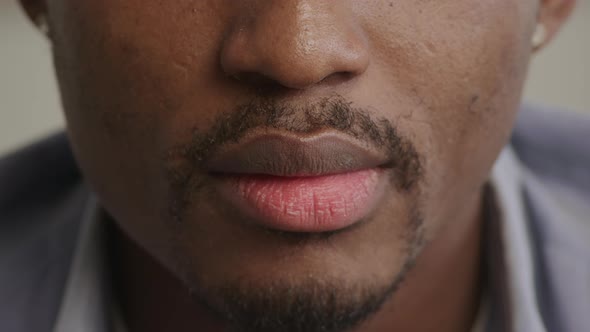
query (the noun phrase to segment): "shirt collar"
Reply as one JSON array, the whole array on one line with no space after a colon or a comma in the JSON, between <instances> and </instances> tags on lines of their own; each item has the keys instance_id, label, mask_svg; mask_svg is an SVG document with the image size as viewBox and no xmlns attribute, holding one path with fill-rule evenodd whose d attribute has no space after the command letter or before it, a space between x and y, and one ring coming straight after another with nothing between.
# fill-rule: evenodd
<instances>
[{"instance_id":1,"label":"shirt collar","mask_svg":"<svg viewBox=\"0 0 590 332\"><path fill-rule=\"evenodd\" d=\"M63 298L54 327L53 332L73 332L77 331L94 332L102 332L111 331L110 307L111 297L110 281L106 259L105 236L105 230L100 219L100 209L96 198L93 194L88 201L82 218L82 224L79 235Z\"/></svg>"},{"instance_id":2,"label":"shirt collar","mask_svg":"<svg viewBox=\"0 0 590 332\"><path fill-rule=\"evenodd\" d=\"M522 180L521 167L511 148L506 146L493 168L490 181L499 214L496 237L492 234L485 234L491 249L488 253L490 261L500 260L502 268L489 270L490 280L505 280L499 287L505 290L506 297L494 302L490 306L502 306L505 302L509 311L509 325L512 331L531 331L546 332L537 303L533 262L532 242L527 222L522 193ZM105 254L105 231L100 218L100 210L96 197L91 197L86 208L73 262L67 283L64 296L53 332L85 331L90 332L104 332L119 328L116 321L117 315L113 313L111 291ZM481 325L482 317L492 317L482 311L475 325ZM498 288L493 285L488 292ZM481 329L475 326L476 332ZM489 308L493 311L499 308ZM491 297L498 297L495 293Z\"/></svg>"},{"instance_id":3,"label":"shirt collar","mask_svg":"<svg viewBox=\"0 0 590 332\"><path fill-rule=\"evenodd\" d=\"M496 203L499 212L498 225L500 245L504 250L494 250L493 238L490 242L489 260L494 261L494 254L501 254L504 271L490 270L491 278L500 273L504 274L499 278L505 280L506 291L509 313L511 331L526 331L547 332L539 310L535 288L535 271L533 255L533 245L526 211L523 193L523 178L522 167L513 150L508 146L501 153L492 171L491 182L494 191Z\"/></svg>"}]
</instances>

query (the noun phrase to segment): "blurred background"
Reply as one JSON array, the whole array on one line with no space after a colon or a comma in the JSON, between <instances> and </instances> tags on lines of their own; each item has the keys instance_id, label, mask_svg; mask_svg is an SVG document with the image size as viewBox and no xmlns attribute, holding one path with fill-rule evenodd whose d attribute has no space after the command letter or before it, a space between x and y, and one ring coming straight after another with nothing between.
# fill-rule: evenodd
<instances>
[{"instance_id":1,"label":"blurred background","mask_svg":"<svg viewBox=\"0 0 590 332\"><path fill-rule=\"evenodd\" d=\"M49 44L29 23L17 5L17 0L0 0L0 156L30 142L63 128L63 119L49 53ZM590 111L590 0L579 0L579 6L570 23L566 26L557 40L540 54L534 60L525 95L527 100L550 105L554 105L581 111Z\"/></svg>"}]
</instances>

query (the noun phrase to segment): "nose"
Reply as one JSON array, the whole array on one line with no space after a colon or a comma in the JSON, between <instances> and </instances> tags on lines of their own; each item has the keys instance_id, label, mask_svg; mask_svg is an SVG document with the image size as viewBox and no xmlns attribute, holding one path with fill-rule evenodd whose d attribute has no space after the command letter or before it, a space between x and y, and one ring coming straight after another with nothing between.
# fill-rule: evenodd
<instances>
[{"instance_id":1,"label":"nose","mask_svg":"<svg viewBox=\"0 0 590 332\"><path fill-rule=\"evenodd\" d=\"M365 72L369 64L369 55L367 41L363 34L361 27L356 24L351 12L340 1L308 0L268 0L264 1L242 1L249 6L243 6L234 24L224 40L221 53L221 65L224 72L229 76L248 83L271 82L286 88L302 90L323 82L348 80Z\"/></svg>"}]
</instances>

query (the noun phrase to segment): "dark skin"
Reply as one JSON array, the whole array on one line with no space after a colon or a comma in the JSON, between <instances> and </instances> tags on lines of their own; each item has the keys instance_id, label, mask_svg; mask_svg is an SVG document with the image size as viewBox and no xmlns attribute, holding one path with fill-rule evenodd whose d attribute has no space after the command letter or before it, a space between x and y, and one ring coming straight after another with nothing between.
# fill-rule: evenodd
<instances>
[{"instance_id":1,"label":"dark skin","mask_svg":"<svg viewBox=\"0 0 590 332\"><path fill-rule=\"evenodd\" d=\"M370 316L351 327L356 331L468 331L472 325L480 293L482 191L491 167L510 134L532 52L531 39L537 23L546 27L548 43L574 8L574 0L513 0L367 1L265 0L240 1L218 0L140 1L20 0L30 17L45 15L49 20L51 41L67 122L67 129L80 167L100 199L101 205L117 224L116 271L125 319L131 331L222 331L228 325L225 317L212 314L227 300L215 291L226 286L252 288L265 296L270 284L282 289L300 289L306 285L327 285L329 290L362 298L359 288L377 292L403 274L405 280ZM235 222L206 190L196 192L186 208L186 220L175 225L170 214L170 188L165 170L171 167L163 155L173 147L190 141L192 133L210 131L216 117L258 97L295 108L336 94L379 119L385 118L414 146L422 161L423 176L410 194L391 186L365 225L323 241L294 242ZM403 236L416 209L421 217L421 241L417 244ZM199 305L190 298L186 288L197 289Z\"/></svg>"}]
</instances>

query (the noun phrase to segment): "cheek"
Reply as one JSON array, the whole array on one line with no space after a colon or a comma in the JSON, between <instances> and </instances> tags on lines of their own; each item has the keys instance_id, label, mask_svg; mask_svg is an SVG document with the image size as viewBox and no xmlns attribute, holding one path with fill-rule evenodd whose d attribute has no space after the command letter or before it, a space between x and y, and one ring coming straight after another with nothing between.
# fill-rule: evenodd
<instances>
[{"instance_id":1,"label":"cheek","mask_svg":"<svg viewBox=\"0 0 590 332\"><path fill-rule=\"evenodd\" d=\"M53 19L57 22L53 50L69 133L77 159L86 177L99 195L104 206L118 220L141 221L143 225L126 225L130 227L143 228L131 234L157 234L163 230L149 230L150 226L158 227L158 218L165 212L167 187L165 183L161 163L163 136L172 131L181 109L192 113L200 111L195 102L203 92L200 86L207 80L205 70L210 69L217 36L223 30L219 28L223 15L211 12L218 9L214 1L176 1L172 3L152 0L112 0L92 1L64 0L52 4ZM189 4L203 8L195 12L181 10ZM185 107L186 96L190 96L189 105ZM212 18L221 19L212 23Z\"/></svg>"},{"instance_id":2,"label":"cheek","mask_svg":"<svg viewBox=\"0 0 590 332\"><path fill-rule=\"evenodd\" d=\"M527 26L522 25L522 17L518 15L517 8L507 8L500 13L492 12L469 34L460 35L460 30L466 30L475 25L474 21L468 20L455 31L454 37L441 44L438 56L423 66L436 69L429 72L428 79L416 87L416 95L421 96L428 107L420 115L431 120L432 128L431 148L434 156L438 156L438 178L445 181L444 186L472 184L472 188L462 190L475 190L486 178L489 170L499 151L505 144L512 129L514 118L519 107L530 55Z\"/></svg>"},{"instance_id":3,"label":"cheek","mask_svg":"<svg viewBox=\"0 0 590 332\"><path fill-rule=\"evenodd\" d=\"M464 209L461 205L473 200L477 191L486 180L495 159L509 137L519 104L530 55L530 28L534 19L530 1L487 0L479 1L440 1L401 1L396 3L396 10L388 10L389 18L375 15L374 21L364 23L371 34L377 62L382 70L373 75L389 89L380 89L380 100L389 100L392 105L404 105L404 110L392 110L405 134L412 137L420 147L425 163L429 213L435 219L450 220L455 212Z\"/></svg>"},{"instance_id":4,"label":"cheek","mask_svg":"<svg viewBox=\"0 0 590 332\"><path fill-rule=\"evenodd\" d=\"M203 1L181 0L171 3L153 0L113 0L93 1L64 0L52 4L51 13L56 25L53 51L69 130L82 165L95 169L97 164L103 165L96 172L113 172L124 173L128 168L131 175L153 163L152 158L159 154L157 145L161 136L181 114L181 109L194 113L200 111L193 101L205 93L203 88L215 67L211 62L215 60L216 45L222 33L225 12L218 1L208 0Z\"/></svg>"},{"instance_id":5,"label":"cheek","mask_svg":"<svg viewBox=\"0 0 590 332\"><path fill-rule=\"evenodd\" d=\"M164 116L179 107L184 97L200 90L201 81L194 78L208 77L215 68L215 54L223 31L224 11L218 8L213 1L198 1L186 0L176 1L172 4L154 0L140 1L136 0L122 1L107 0L103 1L66 1L55 14L61 23L57 28L54 51L68 116L79 122L83 122L90 112L99 113L108 126L132 117ZM102 122L91 121L92 127Z\"/></svg>"}]
</instances>

